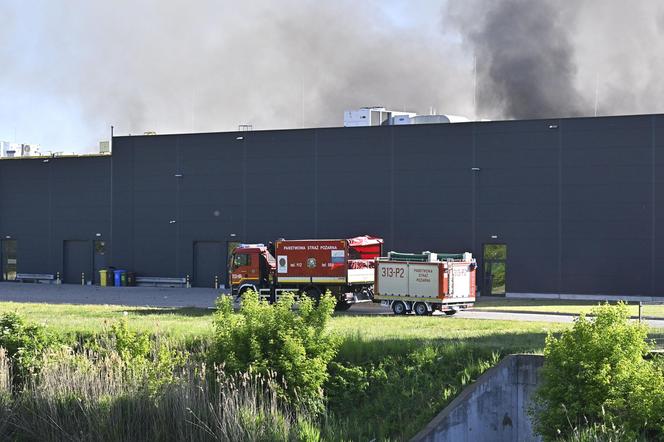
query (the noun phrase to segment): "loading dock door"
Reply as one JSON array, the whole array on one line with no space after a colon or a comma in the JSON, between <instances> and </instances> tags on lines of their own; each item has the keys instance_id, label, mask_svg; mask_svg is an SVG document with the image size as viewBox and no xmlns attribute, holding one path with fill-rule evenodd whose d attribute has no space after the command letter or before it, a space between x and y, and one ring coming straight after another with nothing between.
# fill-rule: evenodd
<instances>
[{"instance_id":1,"label":"loading dock door","mask_svg":"<svg viewBox=\"0 0 664 442\"><path fill-rule=\"evenodd\" d=\"M17 240L5 239L0 241L0 263L1 271L0 280L8 281L12 281L16 279L17 267Z\"/></svg>"},{"instance_id":2,"label":"loading dock door","mask_svg":"<svg viewBox=\"0 0 664 442\"><path fill-rule=\"evenodd\" d=\"M64 240L63 261L63 283L81 284L82 278L82 274L85 274L85 281L92 281L93 277L92 272L92 253L89 241L75 240Z\"/></svg>"},{"instance_id":3,"label":"loading dock door","mask_svg":"<svg viewBox=\"0 0 664 442\"><path fill-rule=\"evenodd\" d=\"M194 243L194 272L193 285L196 287L215 287L215 276L219 284L224 284L225 267L223 259L223 246L222 242L206 241L199 241Z\"/></svg>"}]
</instances>

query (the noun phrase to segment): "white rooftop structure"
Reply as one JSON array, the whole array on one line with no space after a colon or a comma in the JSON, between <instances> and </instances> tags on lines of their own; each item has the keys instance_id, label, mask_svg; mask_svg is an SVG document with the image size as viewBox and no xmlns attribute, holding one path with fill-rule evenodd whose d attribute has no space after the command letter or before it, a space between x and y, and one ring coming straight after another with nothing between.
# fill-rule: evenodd
<instances>
[{"instance_id":1,"label":"white rooftop structure","mask_svg":"<svg viewBox=\"0 0 664 442\"><path fill-rule=\"evenodd\" d=\"M351 127L377 126L386 125L390 125L393 118L399 116L415 116L417 113L389 110L383 107L364 107L356 110L348 110L344 112L344 127Z\"/></svg>"},{"instance_id":2,"label":"white rooftop structure","mask_svg":"<svg viewBox=\"0 0 664 442\"><path fill-rule=\"evenodd\" d=\"M427 124L453 123L466 122L472 121L466 117L455 115L418 115L412 112L398 111L389 110L383 107L365 107L355 110L348 110L344 112L344 127L360 127L371 126L394 125Z\"/></svg>"},{"instance_id":3,"label":"white rooftop structure","mask_svg":"<svg viewBox=\"0 0 664 442\"><path fill-rule=\"evenodd\" d=\"M23 143L13 143L6 141L0 141L0 158L24 157L37 156L41 155L40 150L40 146L38 145Z\"/></svg>"}]
</instances>

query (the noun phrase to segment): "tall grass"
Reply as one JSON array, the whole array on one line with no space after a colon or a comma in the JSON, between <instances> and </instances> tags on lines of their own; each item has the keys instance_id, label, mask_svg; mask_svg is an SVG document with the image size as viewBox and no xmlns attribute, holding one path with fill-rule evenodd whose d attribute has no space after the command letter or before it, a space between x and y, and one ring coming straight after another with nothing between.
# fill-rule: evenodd
<instances>
[{"instance_id":1,"label":"tall grass","mask_svg":"<svg viewBox=\"0 0 664 442\"><path fill-rule=\"evenodd\" d=\"M332 418L349 430L353 440L407 440L419 431L463 389L500 360L505 351L480 342L433 340L404 340L366 341L360 336L346 338L338 357L330 366L331 376L326 388Z\"/></svg>"},{"instance_id":2,"label":"tall grass","mask_svg":"<svg viewBox=\"0 0 664 442\"><path fill-rule=\"evenodd\" d=\"M2 395L5 399L0 416L0 440L69 441L263 441L320 440L320 434L316 424L305 413L292 410L277 397L274 378L247 374L230 377L218 369L211 370L202 363L189 363L176 375L177 381L163 386L159 392L153 392L145 387L147 374L141 370L128 370L117 354L111 353L102 357L91 352L80 355L61 355L44 366L39 375L32 378L12 397L10 383L2 383ZM9 362L4 352L0 352L0 374L5 380L9 380Z\"/></svg>"},{"instance_id":3,"label":"tall grass","mask_svg":"<svg viewBox=\"0 0 664 442\"><path fill-rule=\"evenodd\" d=\"M11 365L5 350L0 347L0 436L8 433L8 429L10 424L10 420L12 415L11 406L12 381L11 370Z\"/></svg>"}]
</instances>

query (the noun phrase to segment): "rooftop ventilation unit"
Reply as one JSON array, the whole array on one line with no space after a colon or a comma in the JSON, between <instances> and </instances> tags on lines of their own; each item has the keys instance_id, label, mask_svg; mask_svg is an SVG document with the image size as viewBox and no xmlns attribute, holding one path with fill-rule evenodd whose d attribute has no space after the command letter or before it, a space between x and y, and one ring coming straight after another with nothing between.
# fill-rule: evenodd
<instances>
[{"instance_id":1,"label":"rooftop ventilation unit","mask_svg":"<svg viewBox=\"0 0 664 442\"><path fill-rule=\"evenodd\" d=\"M372 126L391 125L394 117L403 116L411 117L417 115L414 113L389 110L383 107L365 107L355 110L348 110L344 112L344 127L361 127Z\"/></svg>"},{"instance_id":2,"label":"rooftop ventilation unit","mask_svg":"<svg viewBox=\"0 0 664 442\"><path fill-rule=\"evenodd\" d=\"M393 117L392 122L393 125L422 124L433 124L450 123L467 122L471 121L467 117L452 115L417 115L412 117L402 116Z\"/></svg>"},{"instance_id":3,"label":"rooftop ventilation unit","mask_svg":"<svg viewBox=\"0 0 664 442\"><path fill-rule=\"evenodd\" d=\"M389 110L383 107L364 107L356 110L348 110L344 112L344 127L360 127L371 126L394 125L431 124L469 122L470 120L466 117L455 115L418 115L412 112L406 112Z\"/></svg>"}]
</instances>

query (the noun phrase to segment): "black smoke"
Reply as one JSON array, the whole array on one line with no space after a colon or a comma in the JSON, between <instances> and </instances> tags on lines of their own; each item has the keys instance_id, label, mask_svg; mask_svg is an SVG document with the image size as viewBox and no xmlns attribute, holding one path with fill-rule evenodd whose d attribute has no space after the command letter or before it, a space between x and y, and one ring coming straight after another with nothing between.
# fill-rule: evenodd
<instances>
[{"instance_id":1,"label":"black smoke","mask_svg":"<svg viewBox=\"0 0 664 442\"><path fill-rule=\"evenodd\" d=\"M462 36L464 41L474 53L477 79L477 114L492 118L539 118L583 115L587 107L584 98L576 89L575 80L577 69L574 59L575 52L570 37L570 25L564 21L568 19L559 6L561 2L549 1L512 0L490 1L451 2L449 14Z\"/></svg>"}]
</instances>

